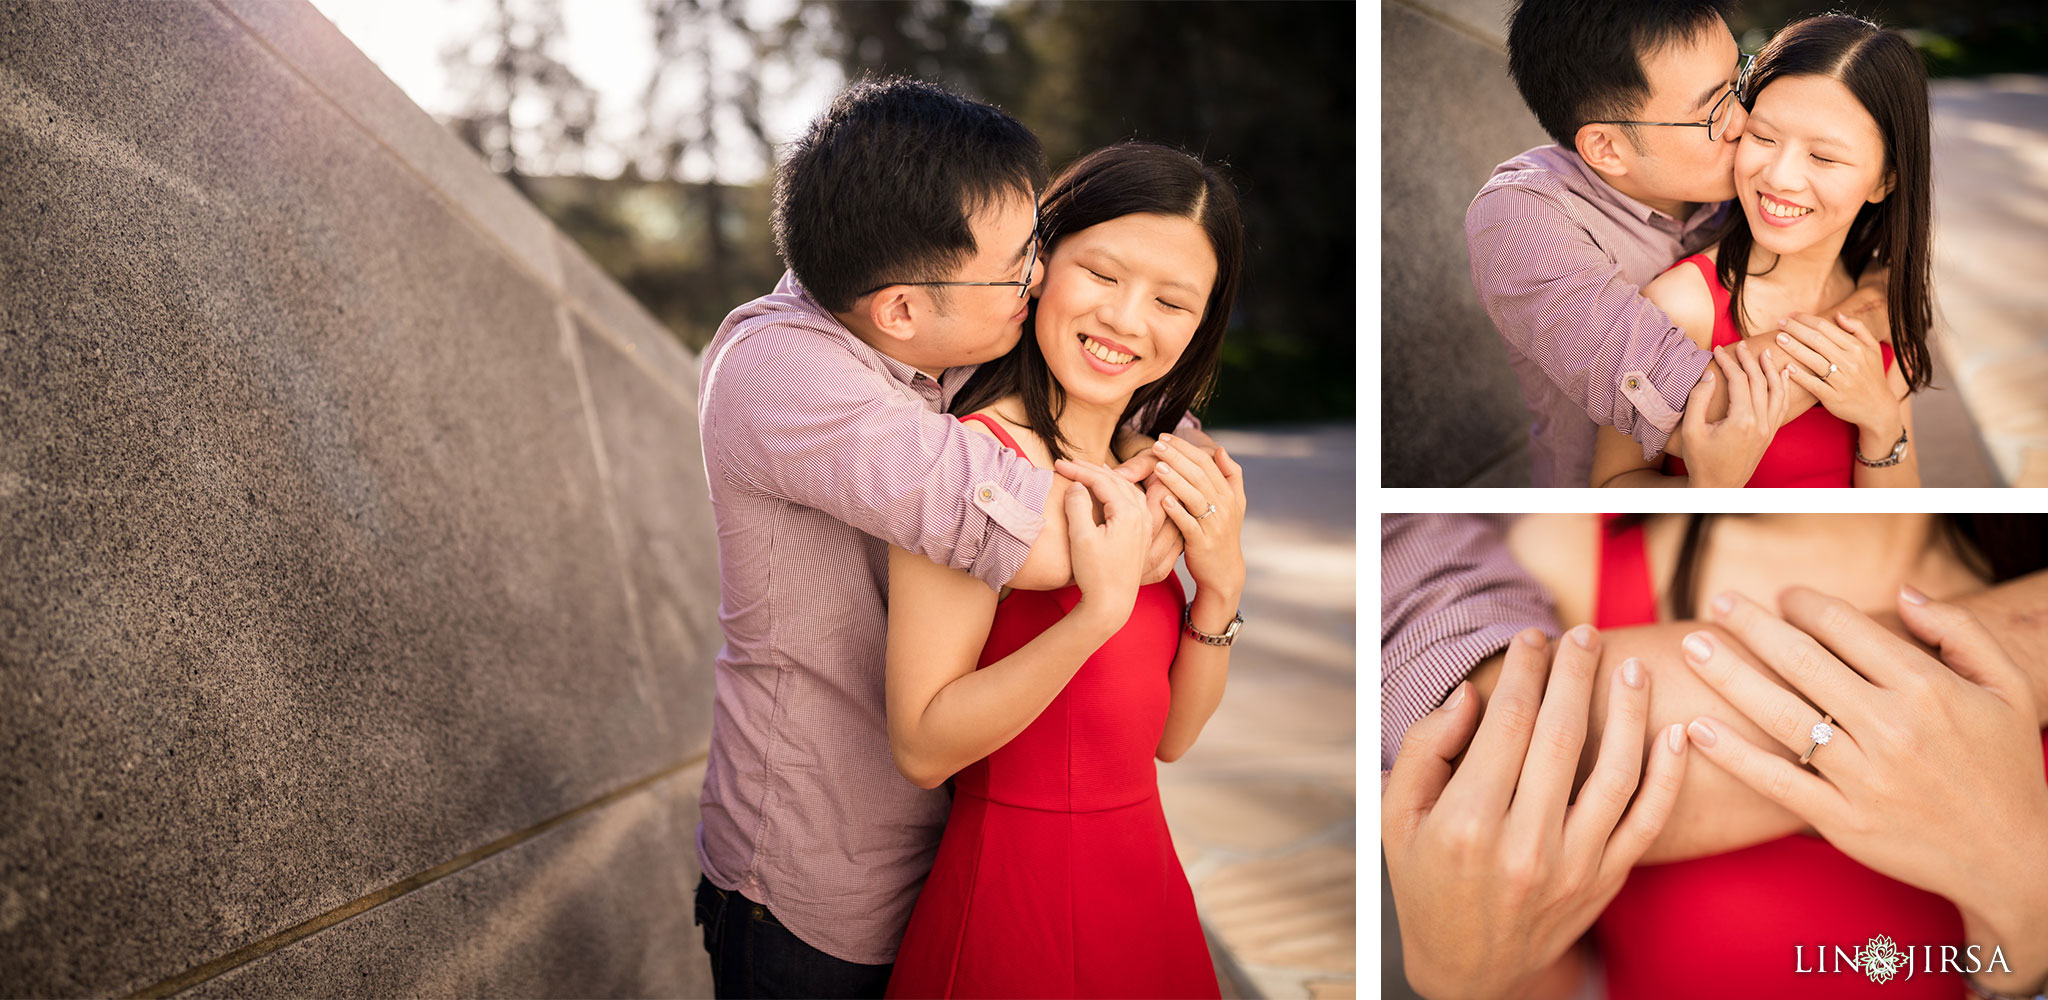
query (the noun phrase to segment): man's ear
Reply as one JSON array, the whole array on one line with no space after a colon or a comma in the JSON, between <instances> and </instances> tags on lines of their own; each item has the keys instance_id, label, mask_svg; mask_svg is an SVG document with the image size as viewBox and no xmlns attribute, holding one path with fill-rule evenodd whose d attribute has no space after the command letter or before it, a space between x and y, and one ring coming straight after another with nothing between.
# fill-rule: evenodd
<instances>
[{"instance_id":1,"label":"man's ear","mask_svg":"<svg viewBox=\"0 0 2048 1000\"><path fill-rule=\"evenodd\" d=\"M1888 170L1878 186L1866 200L1870 203L1880 203L1892 192L1896 184L1897 175L1895 171Z\"/></svg>"},{"instance_id":2,"label":"man's ear","mask_svg":"<svg viewBox=\"0 0 2048 1000\"><path fill-rule=\"evenodd\" d=\"M923 305L915 300L915 294L910 286L892 285L874 293L861 311L873 329L883 336L901 342L908 342L915 333L914 316Z\"/></svg>"},{"instance_id":3,"label":"man's ear","mask_svg":"<svg viewBox=\"0 0 2048 1000\"><path fill-rule=\"evenodd\" d=\"M1574 137L1576 150L1585 162L1602 175L1613 177L1625 176L1628 172L1628 166L1619 148L1623 140L1619 133L1620 126L1600 124L1582 125Z\"/></svg>"}]
</instances>

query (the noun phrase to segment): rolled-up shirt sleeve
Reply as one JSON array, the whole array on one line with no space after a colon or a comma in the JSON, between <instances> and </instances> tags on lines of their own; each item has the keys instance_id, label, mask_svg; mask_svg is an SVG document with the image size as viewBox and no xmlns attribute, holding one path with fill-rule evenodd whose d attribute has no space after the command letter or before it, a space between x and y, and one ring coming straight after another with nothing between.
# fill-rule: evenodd
<instances>
[{"instance_id":1,"label":"rolled-up shirt sleeve","mask_svg":"<svg viewBox=\"0 0 2048 1000\"><path fill-rule=\"evenodd\" d=\"M1549 594L1512 556L1505 541L1509 516L1456 514L1386 514L1382 519L1382 635L1381 768L1383 780L1392 766L1407 728L1436 707L1480 662L1503 649L1519 632L1535 626L1553 638L1561 634Z\"/></svg>"},{"instance_id":2,"label":"rolled-up shirt sleeve","mask_svg":"<svg viewBox=\"0 0 2048 1000\"><path fill-rule=\"evenodd\" d=\"M974 576L996 589L1007 583L1021 567L1044 525L1043 505L1052 488L1053 472L1036 468L987 436L969 432L957 419L924 406L890 376L844 351L820 350L805 330L768 328L729 345L721 359L716 386L702 401L701 425L706 453L717 456L716 468L735 485L814 508L868 534Z\"/></svg>"},{"instance_id":3,"label":"rolled-up shirt sleeve","mask_svg":"<svg viewBox=\"0 0 2048 1000\"><path fill-rule=\"evenodd\" d=\"M1475 290L1499 333L1514 349L1535 362L1545 375L1597 424L1613 426L1640 442L1647 460L1663 450L1679 422L1686 400L1711 358L1624 276L1620 265L1573 216L1568 196L1532 187L1506 186L1482 191L1467 211L1466 236Z\"/></svg>"}]
</instances>

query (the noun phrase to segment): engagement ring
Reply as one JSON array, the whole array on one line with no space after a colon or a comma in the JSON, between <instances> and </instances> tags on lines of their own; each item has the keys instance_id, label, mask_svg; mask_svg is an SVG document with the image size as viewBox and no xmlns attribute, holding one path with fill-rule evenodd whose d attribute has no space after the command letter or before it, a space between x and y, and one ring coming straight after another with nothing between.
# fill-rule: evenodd
<instances>
[{"instance_id":1,"label":"engagement ring","mask_svg":"<svg viewBox=\"0 0 2048 1000\"><path fill-rule=\"evenodd\" d=\"M1815 724L1810 731L1810 737L1812 745L1799 760L1799 764L1805 765L1819 748L1832 742L1835 732L1831 725L1831 715L1824 713L1823 720Z\"/></svg>"}]
</instances>

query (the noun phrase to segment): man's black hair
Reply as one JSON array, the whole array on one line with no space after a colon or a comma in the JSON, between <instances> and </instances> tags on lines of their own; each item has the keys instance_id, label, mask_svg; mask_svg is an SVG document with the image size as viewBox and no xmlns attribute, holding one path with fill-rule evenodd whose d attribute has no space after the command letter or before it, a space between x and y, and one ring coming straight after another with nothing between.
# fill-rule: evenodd
<instances>
[{"instance_id":1,"label":"man's black hair","mask_svg":"<svg viewBox=\"0 0 2048 1000\"><path fill-rule=\"evenodd\" d=\"M810 296L830 311L849 311L857 297L883 283L942 280L977 252L969 217L1011 196L1031 199L1044 183L1046 171L1041 144L1031 131L999 108L955 94L933 84L908 78L862 79L848 85L796 141L786 148L774 185L773 233L778 253Z\"/></svg>"},{"instance_id":2,"label":"man's black hair","mask_svg":"<svg viewBox=\"0 0 2048 1000\"><path fill-rule=\"evenodd\" d=\"M1592 121L1632 119L1651 91L1642 60L1667 45L1684 43L1710 21L1724 23L1736 6L1736 0L1519 0L1510 16L1508 39L1509 70L1523 99L1548 134L1565 149L1575 149L1575 136L1582 126Z\"/></svg>"}]
</instances>

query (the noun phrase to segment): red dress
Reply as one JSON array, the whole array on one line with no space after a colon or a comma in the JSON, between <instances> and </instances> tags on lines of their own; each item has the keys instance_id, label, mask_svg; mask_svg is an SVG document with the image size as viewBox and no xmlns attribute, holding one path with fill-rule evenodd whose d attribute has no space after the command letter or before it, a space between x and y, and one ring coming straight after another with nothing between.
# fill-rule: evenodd
<instances>
[{"instance_id":1,"label":"red dress","mask_svg":"<svg viewBox=\"0 0 2048 1000\"><path fill-rule=\"evenodd\" d=\"M1043 713L1009 743L953 777L953 806L937 855L908 925L888 988L889 997L1218 997L1218 985L1187 881L1172 844L1158 795L1155 755L1170 705L1169 670L1178 648L1184 598L1177 576L1140 588L1130 621L1088 659ZM1063 618L1082 596L1077 586L1050 592L1012 591L998 606L978 667L999 661ZM994 421L985 421L1012 451L1023 452Z\"/></svg>"},{"instance_id":2,"label":"red dress","mask_svg":"<svg viewBox=\"0 0 2048 1000\"><path fill-rule=\"evenodd\" d=\"M1745 487L1852 487L1855 467L1853 455L1857 442L1857 428L1817 404L1779 429ZM1711 344L1715 346L1731 346L1741 339L1729 309L1729 292L1719 281L1714 264L1703 255L1690 256L1673 266L1695 265L1705 278L1715 309L1715 322ZM1663 471L1669 475L1685 475L1685 463L1673 455L1666 458ZM1889 371L1894 357L1890 343L1879 345L1885 369Z\"/></svg>"},{"instance_id":3,"label":"red dress","mask_svg":"<svg viewBox=\"0 0 2048 1000\"><path fill-rule=\"evenodd\" d=\"M1957 946L1955 962L1967 968L1961 916L1948 900L1874 872L1817 837L1796 834L1748 848L1694 860L1637 867L1592 929L1605 968L1609 1000L1724 1000L1735 997L1849 998L1952 1000L1969 995L1960 974L1939 972L1942 945ZM1621 528L1603 521L1595 623L1601 629L1654 622L1657 614L1640 524ZM1835 956L1835 946L1848 955L1880 934L1888 936L1902 953L1911 946L1913 976L1902 971L1882 985ZM1817 948L1828 945L1825 972ZM1931 973L1923 946L1933 945ZM1990 953L1979 951L1979 964L1990 962ZM1691 768L1712 766L1694 759Z\"/></svg>"}]
</instances>

